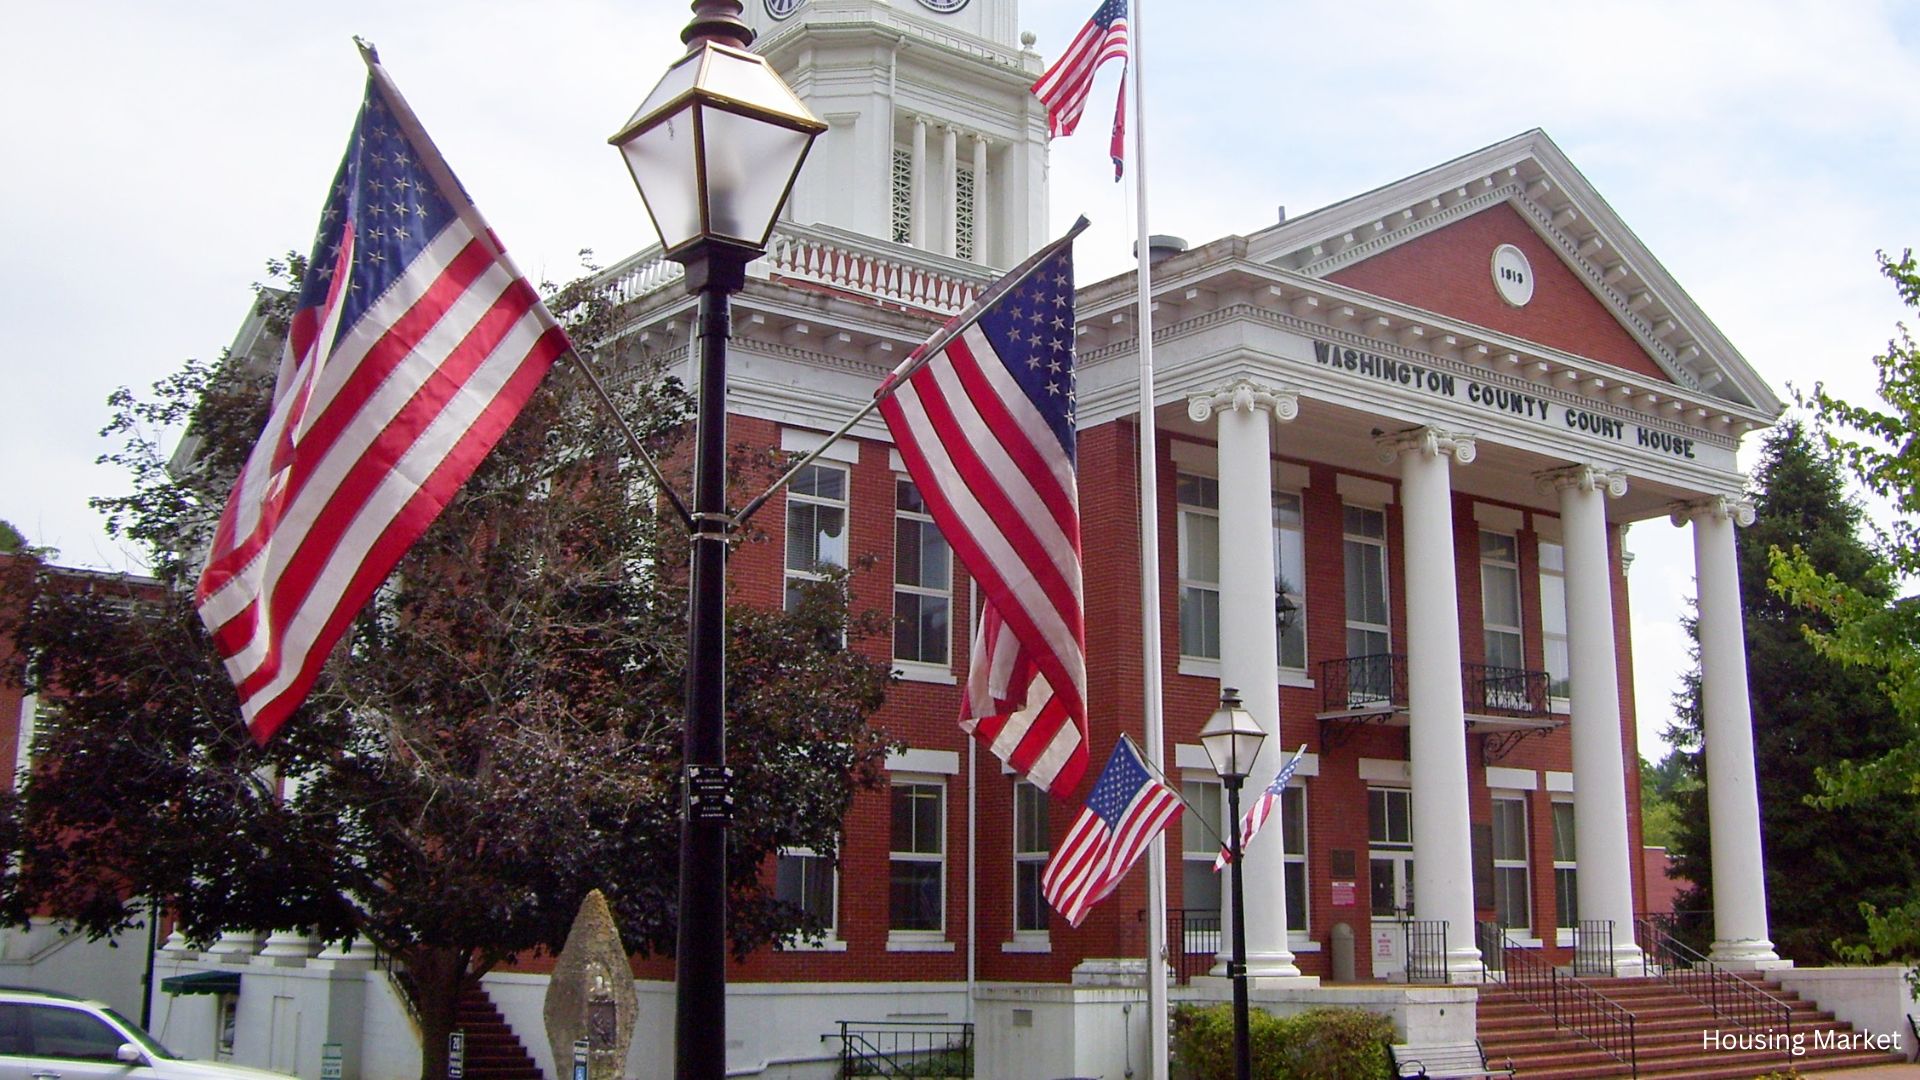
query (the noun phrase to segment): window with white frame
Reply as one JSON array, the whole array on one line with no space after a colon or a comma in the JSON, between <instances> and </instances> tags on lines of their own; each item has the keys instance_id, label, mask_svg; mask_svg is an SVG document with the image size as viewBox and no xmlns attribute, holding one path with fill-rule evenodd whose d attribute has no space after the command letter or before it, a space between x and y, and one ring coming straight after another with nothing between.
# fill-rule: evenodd
<instances>
[{"instance_id":1,"label":"window with white frame","mask_svg":"<svg viewBox=\"0 0 1920 1080\"><path fill-rule=\"evenodd\" d=\"M944 930L944 785L937 781L895 781L890 790L891 810L889 925L892 931L938 932Z\"/></svg>"},{"instance_id":2,"label":"window with white frame","mask_svg":"<svg viewBox=\"0 0 1920 1080\"><path fill-rule=\"evenodd\" d=\"M950 549L929 514L916 485L906 478L896 478L894 624L894 660L947 668L950 656L951 565Z\"/></svg>"},{"instance_id":3,"label":"window with white frame","mask_svg":"<svg viewBox=\"0 0 1920 1080\"><path fill-rule=\"evenodd\" d=\"M1307 666L1305 564L1302 498L1296 493L1277 492L1273 498L1273 534L1277 601L1292 606L1291 616L1278 631L1278 664L1282 669L1304 671Z\"/></svg>"},{"instance_id":4,"label":"window with white frame","mask_svg":"<svg viewBox=\"0 0 1920 1080\"><path fill-rule=\"evenodd\" d=\"M1181 655L1194 658L1217 659L1220 654L1219 485L1215 478L1183 473L1177 477L1176 494L1179 516ZM1274 494L1272 514L1276 598L1282 597L1294 608L1290 624L1277 632L1277 664L1284 670L1305 671L1306 662L1304 533L1301 496L1284 492Z\"/></svg>"},{"instance_id":5,"label":"window with white frame","mask_svg":"<svg viewBox=\"0 0 1920 1080\"><path fill-rule=\"evenodd\" d=\"M1013 848L1016 933L1043 933L1049 930L1049 909L1041 892L1041 880L1049 854L1048 796L1042 789L1024 780L1015 780L1013 788Z\"/></svg>"},{"instance_id":6,"label":"window with white frame","mask_svg":"<svg viewBox=\"0 0 1920 1080\"><path fill-rule=\"evenodd\" d=\"M1538 545L1540 568L1542 623L1542 637L1545 663L1549 678L1549 696L1557 698L1568 697L1570 682L1570 662L1565 583L1565 559L1562 545L1543 541Z\"/></svg>"},{"instance_id":7,"label":"window with white frame","mask_svg":"<svg viewBox=\"0 0 1920 1080\"><path fill-rule=\"evenodd\" d=\"M1515 535L1484 531L1479 533L1483 624L1486 662L1489 666L1517 670L1524 667L1524 650L1521 626L1521 600L1519 584L1518 544Z\"/></svg>"},{"instance_id":8,"label":"window with white frame","mask_svg":"<svg viewBox=\"0 0 1920 1080\"><path fill-rule=\"evenodd\" d=\"M1347 655L1353 657L1384 655L1391 651L1386 529L1384 510L1348 505L1343 507L1343 548L1345 568Z\"/></svg>"},{"instance_id":9,"label":"window with white frame","mask_svg":"<svg viewBox=\"0 0 1920 1080\"><path fill-rule=\"evenodd\" d=\"M1369 787L1368 795L1370 911L1376 917L1411 918L1414 910L1412 837L1411 830L1412 802L1410 789L1394 787Z\"/></svg>"},{"instance_id":10,"label":"window with white frame","mask_svg":"<svg viewBox=\"0 0 1920 1080\"><path fill-rule=\"evenodd\" d=\"M903 147L896 147L893 152L891 167L891 238L895 243L907 244L912 242L913 196L913 162L911 150Z\"/></svg>"},{"instance_id":11,"label":"window with white frame","mask_svg":"<svg viewBox=\"0 0 1920 1080\"><path fill-rule=\"evenodd\" d=\"M791 611L797 606L800 586L805 582L820 579L826 570L848 566L848 470L842 466L816 462L799 471L787 489L785 572L785 607Z\"/></svg>"},{"instance_id":12,"label":"window with white frame","mask_svg":"<svg viewBox=\"0 0 1920 1080\"><path fill-rule=\"evenodd\" d=\"M1492 800L1493 822L1492 832L1496 919L1501 926L1530 933L1532 928L1527 804L1523 797L1495 796Z\"/></svg>"},{"instance_id":13,"label":"window with white frame","mask_svg":"<svg viewBox=\"0 0 1920 1080\"><path fill-rule=\"evenodd\" d=\"M1192 778L1183 780L1182 793L1191 810L1182 815L1182 854L1183 908L1201 913L1203 917L1208 913L1216 915L1222 910L1222 876L1214 871L1213 864L1222 847L1219 828L1225 817L1222 784L1217 780Z\"/></svg>"},{"instance_id":14,"label":"window with white frame","mask_svg":"<svg viewBox=\"0 0 1920 1080\"><path fill-rule=\"evenodd\" d=\"M1556 927L1570 930L1577 926L1577 869L1575 839L1575 807L1571 801L1557 800L1552 803L1554 876L1556 899Z\"/></svg>"},{"instance_id":15,"label":"window with white frame","mask_svg":"<svg viewBox=\"0 0 1920 1080\"><path fill-rule=\"evenodd\" d=\"M798 909L812 922L824 930L827 939L835 938L837 928L837 872L833 859L804 848L783 849L777 856L775 898Z\"/></svg>"},{"instance_id":16,"label":"window with white frame","mask_svg":"<svg viewBox=\"0 0 1920 1080\"><path fill-rule=\"evenodd\" d=\"M1285 875L1287 929L1293 934L1305 934L1308 929L1308 871L1306 825L1306 789L1296 783L1283 790L1279 809Z\"/></svg>"},{"instance_id":17,"label":"window with white frame","mask_svg":"<svg viewBox=\"0 0 1920 1080\"><path fill-rule=\"evenodd\" d=\"M1220 655L1220 618L1218 482L1215 478L1181 473L1176 482L1179 551L1181 655L1216 660Z\"/></svg>"}]
</instances>

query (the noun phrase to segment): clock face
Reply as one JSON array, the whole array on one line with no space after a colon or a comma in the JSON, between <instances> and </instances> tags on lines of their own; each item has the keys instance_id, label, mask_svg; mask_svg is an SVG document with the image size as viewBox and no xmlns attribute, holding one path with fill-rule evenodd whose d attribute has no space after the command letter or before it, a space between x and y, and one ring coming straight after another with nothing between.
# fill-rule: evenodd
<instances>
[{"instance_id":1,"label":"clock face","mask_svg":"<svg viewBox=\"0 0 1920 1080\"><path fill-rule=\"evenodd\" d=\"M776 20L784 20L793 14L801 4L802 0L764 0L765 9L769 16Z\"/></svg>"}]
</instances>

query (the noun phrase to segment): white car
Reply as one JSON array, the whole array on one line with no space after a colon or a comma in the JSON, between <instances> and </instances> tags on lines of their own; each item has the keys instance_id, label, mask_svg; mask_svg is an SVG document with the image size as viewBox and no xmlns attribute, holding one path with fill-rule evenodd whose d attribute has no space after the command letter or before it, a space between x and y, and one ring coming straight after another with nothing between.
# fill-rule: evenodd
<instances>
[{"instance_id":1,"label":"white car","mask_svg":"<svg viewBox=\"0 0 1920 1080\"><path fill-rule=\"evenodd\" d=\"M41 991L0 989L0 1080L289 1080L286 1074L246 1067L178 1058L140 1027L102 1003Z\"/></svg>"}]
</instances>

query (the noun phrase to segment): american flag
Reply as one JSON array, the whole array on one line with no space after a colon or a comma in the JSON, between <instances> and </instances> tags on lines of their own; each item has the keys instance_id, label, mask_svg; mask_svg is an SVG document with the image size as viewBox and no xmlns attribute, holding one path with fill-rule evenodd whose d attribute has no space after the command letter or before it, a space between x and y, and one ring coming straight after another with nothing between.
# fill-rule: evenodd
<instances>
[{"instance_id":1,"label":"american flag","mask_svg":"<svg viewBox=\"0 0 1920 1080\"><path fill-rule=\"evenodd\" d=\"M1050 905L1075 928L1081 923L1090 907L1110 894L1154 838L1175 819L1182 809L1179 796L1169 785L1151 775L1130 739L1122 736L1094 787L1082 812L1048 864L1042 878L1042 890Z\"/></svg>"},{"instance_id":2,"label":"american flag","mask_svg":"<svg viewBox=\"0 0 1920 1080\"><path fill-rule=\"evenodd\" d=\"M1300 764L1306 751L1304 742L1291 759L1287 762L1254 802L1242 814L1240 846L1242 853L1270 816L1279 809L1281 795ZM1232 861L1230 849L1223 846L1212 867L1217 873Z\"/></svg>"},{"instance_id":3,"label":"american flag","mask_svg":"<svg viewBox=\"0 0 1920 1080\"><path fill-rule=\"evenodd\" d=\"M1079 517L1075 473L1074 297L1071 244L1061 244L924 364L897 384L889 379L880 408L894 441L937 526L982 592L981 618L974 640L961 724L1014 769L1059 798L1074 790L1086 769L1085 661Z\"/></svg>"},{"instance_id":4,"label":"american flag","mask_svg":"<svg viewBox=\"0 0 1920 1080\"><path fill-rule=\"evenodd\" d=\"M421 535L511 423L567 342L533 290L514 267L372 54L363 103L327 201L282 355L270 418L233 487L197 589L197 607L239 692L243 714L255 739L264 743L302 702L330 651L408 548Z\"/></svg>"},{"instance_id":5,"label":"american flag","mask_svg":"<svg viewBox=\"0 0 1920 1080\"><path fill-rule=\"evenodd\" d=\"M1060 57L1033 83L1032 91L1048 109L1050 137L1070 135L1075 130L1090 92L1096 70L1108 59L1128 57L1128 0L1105 0Z\"/></svg>"}]
</instances>

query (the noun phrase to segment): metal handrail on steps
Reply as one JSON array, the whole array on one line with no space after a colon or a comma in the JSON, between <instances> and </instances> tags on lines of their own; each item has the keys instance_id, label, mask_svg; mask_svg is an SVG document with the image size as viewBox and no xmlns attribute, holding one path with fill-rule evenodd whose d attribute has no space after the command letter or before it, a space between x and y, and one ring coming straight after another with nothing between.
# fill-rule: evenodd
<instances>
[{"instance_id":1,"label":"metal handrail on steps","mask_svg":"<svg viewBox=\"0 0 1920 1080\"><path fill-rule=\"evenodd\" d=\"M1505 978L1504 985L1524 1000L1548 1013L1557 1028L1564 1029L1628 1066L1630 1077L1638 1078L1637 1025L1635 1014L1578 978L1563 973L1530 950L1515 944L1506 934L1505 929L1490 923L1478 924L1482 942L1499 941Z\"/></svg>"},{"instance_id":2,"label":"metal handrail on steps","mask_svg":"<svg viewBox=\"0 0 1920 1080\"><path fill-rule=\"evenodd\" d=\"M1792 1010L1788 1003L1744 979L1721 968L1692 948L1679 941L1650 919L1636 920L1639 942L1646 956L1649 971L1677 990L1705 1004L1719 1017L1750 1028L1765 1028L1777 1023L1783 1035L1781 1044L1791 1046Z\"/></svg>"}]
</instances>

